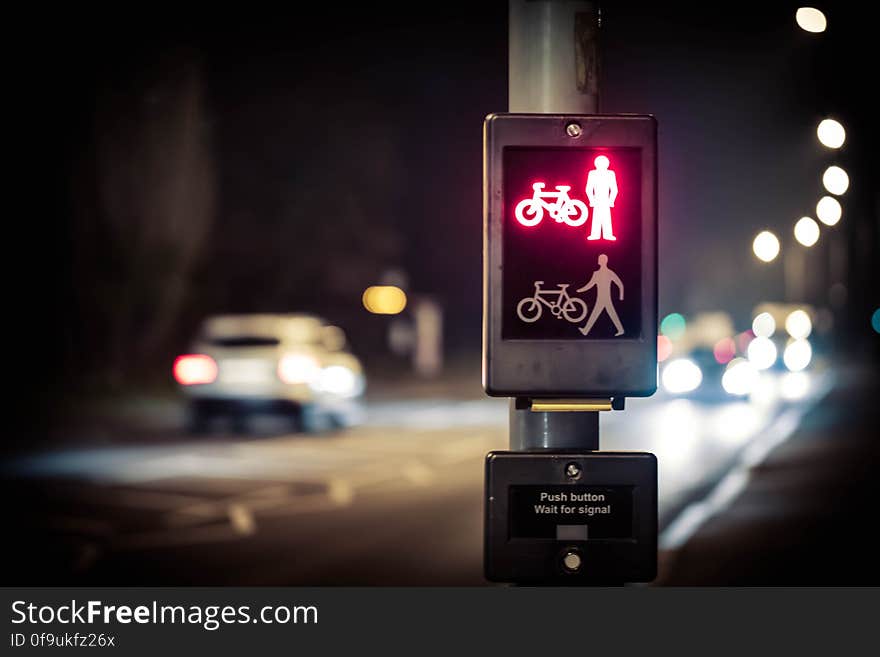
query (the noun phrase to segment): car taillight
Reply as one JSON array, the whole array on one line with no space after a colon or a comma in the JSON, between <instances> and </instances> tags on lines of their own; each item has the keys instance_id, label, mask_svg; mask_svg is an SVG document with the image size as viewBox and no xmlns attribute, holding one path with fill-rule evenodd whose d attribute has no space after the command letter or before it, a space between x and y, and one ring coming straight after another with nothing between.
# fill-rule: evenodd
<instances>
[{"instance_id":1,"label":"car taillight","mask_svg":"<svg viewBox=\"0 0 880 657\"><path fill-rule=\"evenodd\" d=\"M285 384L299 384L310 383L316 380L320 373L320 365L316 359L310 356L301 354L289 354L282 357L278 365L278 376Z\"/></svg>"},{"instance_id":2,"label":"car taillight","mask_svg":"<svg viewBox=\"0 0 880 657\"><path fill-rule=\"evenodd\" d=\"M182 385L208 384L213 382L217 379L218 370L216 362L210 356L199 354L186 354L178 357L175 361L173 367L173 372L175 380Z\"/></svg>"}]
</instances>

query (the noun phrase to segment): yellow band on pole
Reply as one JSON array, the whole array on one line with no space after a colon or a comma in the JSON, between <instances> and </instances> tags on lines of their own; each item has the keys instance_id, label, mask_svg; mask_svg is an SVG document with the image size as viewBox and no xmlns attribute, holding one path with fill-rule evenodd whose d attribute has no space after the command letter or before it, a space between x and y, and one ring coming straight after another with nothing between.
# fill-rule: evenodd
<instances>
[{"instance_id":1,"label":"yellow band on pole","mask_svg":"<svg viewBox=\"0 0 880 657\"><path fill-rule=\"evenodd\" d=\"M608 411L612 410L611 399L554 399L552 400L533 400L531 404L531 411L536 412L579 412L602 411Z\"/></svg>"}]
</instances>

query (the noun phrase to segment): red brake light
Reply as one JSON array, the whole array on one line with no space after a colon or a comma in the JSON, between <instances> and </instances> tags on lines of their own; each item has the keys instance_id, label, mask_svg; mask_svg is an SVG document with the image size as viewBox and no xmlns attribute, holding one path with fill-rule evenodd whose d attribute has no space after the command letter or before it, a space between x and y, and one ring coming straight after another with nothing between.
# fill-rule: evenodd
<instances>
[{"instance_id":1,"label":"red brake light","mask_svg":"<svg viewBox=\"0 0 880 657\"><path fill-rule=\"evenodd\" d=\"M180 385L210 384L216 380L218 372L217 364L210 356L199 354L189 354L180 356L175 361L173 367L174 378Z\"/></svg>"}]
</instances>

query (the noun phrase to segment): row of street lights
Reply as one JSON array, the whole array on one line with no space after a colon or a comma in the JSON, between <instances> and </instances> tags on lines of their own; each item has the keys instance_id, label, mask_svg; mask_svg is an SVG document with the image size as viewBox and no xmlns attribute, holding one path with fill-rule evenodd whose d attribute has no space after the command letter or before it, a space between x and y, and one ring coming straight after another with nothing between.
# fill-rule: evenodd
<instances>
[{"instance_id":1,"label":"row of street lights","mask_svg":"<svg viewBox=\"0 0 880 657\"><path fill-rule=\"evenodd\" d=\"M843 168L834 165L827 168L822 177L823 186L830 195L823 196L816 205L816 216L821 223L829 227L835 226L842 218L842 206L836 197L845 194L849 187L849 176ZM771 262L779 255L781 248L779 239L772 231L763 230L753 240L753 251L756 257L765 262ZM811 216L803 216L794 224L794 237L804 247L810 247L816 244L820 236L820 226ZM830 141L823 138L823 125L832 124L841 135L846 135L843 126L835 119L825 119L819 125L818 133L820 142L826 147L836 149L843 145L844 139Z\"/></svg>"},{"instance_id":2,"label":"row of street lights","mask_svg":"<svg viewBox=\"0 0 880 657\"><path fill-rule=\"evenodd\" d=\"M842 206L837 198L845 194L849 187L849 176L841 166L833 165L827 168L822 176L822 184L828 194L820 199L815 208L816 216L821 223L829 227L836 225L842 217ZM818 140L826 148L836 150L842 147L846 140L846 130L840 122L832 118L826 118L819 123L816 130ZM776 234L769 230L763 230L754 237L752 245L753 254L762 262L771 262L779 256L782 244ZM812 216L803 216L795 222L793 229L795 240L801 245L808 248L814 246L820 238L821 232L819 223ZM823 13L816 8L802 7L796 11L796 20L799 26L806 31L814 33L824 32L828 24Z\"/></svg>"},{"instance_id":3,"label":"row of street lights","mask_svg":"<svg viewBox=\"0 0 880 657\"><path fill-rule=\"evenodd\" d=\"M840 123L832 119L825 119L818 125L817 134L820 142L827 148L836 149L842 147L846 139L845 129ZM807 32L816 33L824 32L827 26L827 21L823 13L816 8L802 7L796 11L796 20L799 26ZM841 167L833 166L827 169L823 176L823 186L832 194L839 196L845 193L849 186L849 179L847 174ZM834 226L841 218L842 212L839 201L831 196L825 196L818 202L816 210L818 219L828 226ZM756 256L768 262L774 259L779 251L778 240L775 240L775 253L767 259L773 250L771 238L765 236L753 246ZM813 245L818 238L818 232L801 227L801 237L799 237L796 223L795 236L799 242L804 243L801 238L806 238L809 242L816 234ZM871 317L871 326L876 333L880 334L880 308L876 308ZM759 255L759 248L764 256Z\"/></svg>"}]
</instances>

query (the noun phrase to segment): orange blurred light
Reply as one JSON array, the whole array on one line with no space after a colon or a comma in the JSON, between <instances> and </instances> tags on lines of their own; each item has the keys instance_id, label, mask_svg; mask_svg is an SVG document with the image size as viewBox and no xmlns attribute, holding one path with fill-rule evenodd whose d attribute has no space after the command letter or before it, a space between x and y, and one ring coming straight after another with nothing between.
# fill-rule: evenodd
<instances>
[{"instance_id":1,"label":"orange blurred light","mask_svg":"<svg viewBox=\"0 0 880 657\"><path fill-rule=\"evenodd\" d=\"M362 302L365 309L374 314L398 314L405 309L407 302L407 298L405 292L401 289L395 286L370 286L364 292L362 296Z\"/></svg>"},{"instance_id":2,"label":"orange blurred light","mask_svg":"<svg viewBox=\"0 0 880 657\"><path fill-rule=\"evenodd\" d=\"M729 337L720 339L714 346L713 353L716 360L719 364L727 364L736 356L736 344L733 338Z\"/></svg>"},{"instance_id":3,"label":"orange blurred light","mask_svg":"<svg viewBox=\"0 0 880 657\"><path fill-rule=\"evenodd\" d=\"M672 352L672 342L670 338L664 335L659 335L658 338L657 348L658 356L658 362L662 362L668 359Z\"/></svg>"},{"instance_id":4,"label":"orange blurred light","mask_svg":"<svg viewBox=\"0 0 880 657\"><path fill-rule=\"evenodd\" d=\"M199 354L189 354L179 356L175 361L173 367L173 372L175 380L181 385L187 385L208 384L213 382L217 379L218 370L216 362L210 356Z\"/></svg>"}]
</instances>

